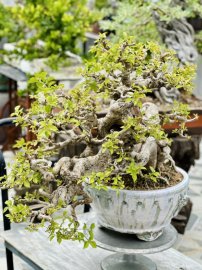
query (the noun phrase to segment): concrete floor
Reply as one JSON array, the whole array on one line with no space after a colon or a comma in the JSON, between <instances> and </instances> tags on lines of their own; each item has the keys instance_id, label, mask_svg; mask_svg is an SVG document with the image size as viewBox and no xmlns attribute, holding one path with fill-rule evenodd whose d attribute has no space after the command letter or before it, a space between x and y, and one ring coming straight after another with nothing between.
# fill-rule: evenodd
<instances>
[{"instance_id":1,"label":"concrete floor","mask_svg":"<svg viewBox=\"0 0 202 270\"><path fill-rule=\"evenodd\" d=\"M179 251L188 256L202 265L202 142L201 145L201 156L200 160L197 160L195 166L191 168L190 173L190 187L189 196L193 203L193 209L189 224L185 234L179 236L177 243L175 244L175 248ZM0 237L0 270L6 270L6 264L3 241ZM30 270L33 269L17 257L14 257L15 265L15 270ZM3 231L2 219L1 210L1 197L0 199L0 232ZM12 155L6 153L7 160L12 160Z\"/></svg>"}]
</instances>

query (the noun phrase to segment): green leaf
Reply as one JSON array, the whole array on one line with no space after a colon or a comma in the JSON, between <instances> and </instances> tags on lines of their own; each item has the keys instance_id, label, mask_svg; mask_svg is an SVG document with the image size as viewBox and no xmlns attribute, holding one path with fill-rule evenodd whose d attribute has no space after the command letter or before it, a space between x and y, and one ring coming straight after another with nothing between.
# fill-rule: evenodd
<instances>
[{"instance_id":1,"label":"green leaf","mask_svg":"<svg viewBox=\"0 0 202 270\"><path fill-rule=\"evenodd\" d=\"M91 247L96 248L97 246L95 241L90 241L90 243Z\"/></svg>"},{"instance_id":2,"label":"green leaf","mask_svg":"<svg viewBox=\"0 0 202 270\"><path fill-rule=\"evenodd\" d=\"M84 247L83 248L85 249L89 247L89 242L84 242Z\"/></svg>"}]
</instances>

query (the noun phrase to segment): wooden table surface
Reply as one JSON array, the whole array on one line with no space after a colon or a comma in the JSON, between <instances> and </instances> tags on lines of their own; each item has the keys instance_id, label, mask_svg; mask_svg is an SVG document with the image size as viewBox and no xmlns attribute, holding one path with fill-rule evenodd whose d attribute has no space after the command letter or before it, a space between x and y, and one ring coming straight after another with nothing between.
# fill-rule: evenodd
<instances>
[{"instance_id":1,"label":"wooden table surface","mask_svg":"<svg viewBox=\"0 0 202 270\"><path fill-rule=\"evenodd\" d=\"M25 230L24 231L25 224L14 224L12 229L1 234L6 244L10 246L16 250L20 251L20 257L25 258L34 263L37 267L34 269L53 270L101 270L100 263L104 258L113 253L96 247L96 249L90 248L84 250L81 245L76 242L68 241L64 241L59 245L54 239L51 243L47 237L47 236L42 228L37 232L31 233ZM159 270L202 270L202 266L186 256L171 248L171 249L158 253L149 255L145 255L152 259L157 265ZM92 214L83 214L81 218L87 220L92 217Z\"/></svg>"}]
</instances>

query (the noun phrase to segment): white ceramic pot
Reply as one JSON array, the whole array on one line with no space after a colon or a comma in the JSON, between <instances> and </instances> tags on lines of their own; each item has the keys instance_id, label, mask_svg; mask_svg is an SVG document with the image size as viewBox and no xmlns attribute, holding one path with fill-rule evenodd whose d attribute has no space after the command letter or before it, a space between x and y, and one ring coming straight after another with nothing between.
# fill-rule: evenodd
<instances>
[{"instance_id":1,"label":"white ceramic pot","mask_svg":"<svg viewBox=\"0 0 202 270\"><path fill-rule=\"evenodd\" d=\"M120 190L118 194L117 191L110 188L107 190L102 190L92 189L89 185L84 188L93 200L92 206L96 213L97 217L97 221L100 226L124 233L136 234L138 238L147 241L151 241L157 239L162 233L164 228L170 225L171 219L177 215L180 210L186 203L189 178L186 172L178 167L178 171L183 175L183 180L177 185L163 189L156 190L142 191Z\"/></svg>"}]
</instances>

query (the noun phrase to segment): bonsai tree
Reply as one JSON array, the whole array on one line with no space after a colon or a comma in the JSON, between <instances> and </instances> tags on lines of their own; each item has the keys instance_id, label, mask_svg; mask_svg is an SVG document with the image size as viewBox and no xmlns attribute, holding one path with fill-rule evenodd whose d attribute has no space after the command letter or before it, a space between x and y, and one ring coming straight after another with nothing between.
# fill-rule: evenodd
<instances>
[{"instance_id":1,"label":"bonsai tree","mask_svg":"<svg viewBox=\"0 0 202 270\"><path fill-rule=\"evenodd\" d=\"M136 36L137 40L145 42L149 40L157 41L164 46L175 50L177 56L182 64L190 62L197 62L198 57L198 53L201 53L201 31L197 32L191 25L192 19L201 17L202 11L200 0L191 1L187 0L179 1L174 0L142 1L122 1L116 1L117 5L116 9L107 9L107 13L111 15L111 20L106 20L105 18L100 22L101 28L109 33L111 31L110 38L116 42L116 39L123 35L124 32L131 33ZM189 140L180 138L175 136L171 148L171 154L177 164L188 172L190 168L195 163L195 159L199 159L199 145L200 137L195 135ZM189 201L173 222L178 232L183 233L191 211L191 204ZM177 95L171 96L172 94L166 97L163 93L163 98L161 97L154 101L161 106L160 110L170 110L170 105ZM183 98L183 102L190 104L192 107L200 107L200 100L196 99L201 97L200 91L195 91L194 96ZM197 84L197 88L200 89L200 85ZM184 217L183 221L180 217Z\"/></svg>"},{"instance_id":2,"label":"bonsai tree","mask_svg":"<svg viewBox=\"0 0 202 270\"><path fill-rule=\"evenodd\" d=\"M124 32L133 34L140 41L144 42L149 40L158 41L162 41L170 48L176 50L179 58L182 62L192 62L196 61L197 55L194 40L196 38L195 42L200 54L201 42L201 34L200 32L195 35L194 30L192 26L187 19L190 18L200 17L202 14L201 1L199 0L192 1L186 0L181 1L173 0L146 1L142 0L135 1L126 0L128 1L117 1L117 7L111 15L111 20L109 21L105 20L101 21L101 27L105 30L110 30L113 34L114 30L116 32L115 39L123 35ZM113 11L109 11L110 14Z\"/></svg>"},{"instance_id":3,"label":"bonsai tree","mask_svg":"<svg viewBox=\"0 0 202 270\"><path fill-rule=\"evenodd\" d=\"M53 80L44 73L37 74L28 82L37 86L31 107L26 113L18 106L15 111L16 124L28 129L35 134L35 140L27 142L23 139L18 140L15 146L20 150L16 152L16 159L7 178L2 180L5 187L29 187L34 184L36 190L32 193L28 193L23 197L18 196L7 202L10 221L19 222L25 221L29 217L30 222L29 229L36 229L40 226L46 226L50 239L56 237L59 242L65 239L78 240L84 243L84 247L90 245L94 247L93 234L94 224L89 227L85 224L79 230L79 221L76 214L75 207L91 202L91 198L86 194L83 188L83 183L87 183L96 189L105 189L109 186L115 189L143 190L158 189L171 186L181 181L181 175L176 169L175 164L170 154L170 141L162 128L162 124L174 121L179 123L179 132L182 137L186 129L185 122L192 121L187 110L187 106L176 101L171 112L165 115L159 114L157 106L149 102L145 102L146 94L158 91L163 87L167 89L177 89L183 93L191 91L192 87L192 75L194 71L193 67L187 66L180 66L172 51L162 49L154 42L138 43L131 37L126 36L115 44L106 39L105 35L101 35L97 43L91 50L93 57L87 63L82 72L84 80L81 85L67 93L63 92L63 85L54 85ZM86 146L80 155L71 157L63 156L53 163L52 158L59 155L62 148L82 142ZM105 114L99 114L100 108L99 102L101 98L110 98L111 103ZM57 220L57 210L69 206L60 216L62 221ZM63 141L58 142L53 138L63 134ZM81 229L89 231L88 237ZM37 204L37 211L33 204Z\"/></svg>"},{"instance_id":4,"label":"bonsai tree","mask_svg":"<svg viewBox=\"0 0 202 270\"><path fill-rule=\"evenodd\" d=\"M7 37L9 42L16 41L16 50L8 52L10 56L17 56L27 60L31 60L37 58L48 58L49 65L56 68L61 61L65 61L69 55L78 54L80 44L85 38L85 33L90 29L90 25L95 21L95 17L98 16L98 13L95 14L88 9L86 0L77 1L69 0L24 0L12 7L5 7L1 6L9 16L9 21L12 21L12 25L7 23L5 28L1 30L0 37ZM14 35L15 39L11 36Z\"/></svg>"}]
</instances>

